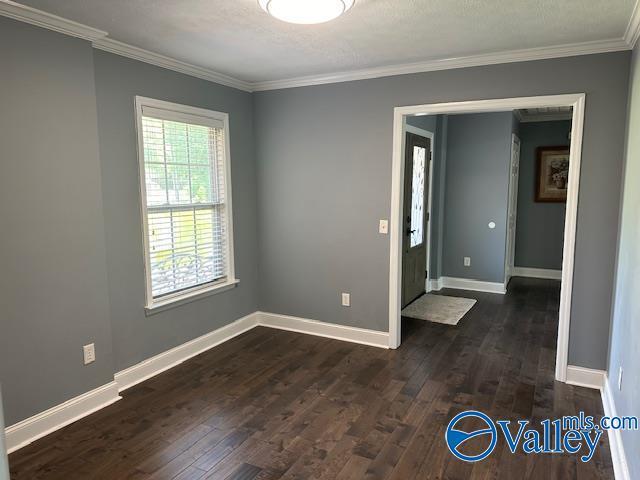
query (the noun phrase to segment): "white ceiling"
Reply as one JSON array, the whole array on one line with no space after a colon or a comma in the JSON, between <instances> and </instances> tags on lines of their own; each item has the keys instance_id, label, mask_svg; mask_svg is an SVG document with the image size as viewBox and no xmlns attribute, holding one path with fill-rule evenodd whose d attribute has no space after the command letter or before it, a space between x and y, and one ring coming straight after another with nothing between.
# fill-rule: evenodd
<instances>
[{"instance_id":1,"label":"white ceiling","mask_svg":"<svg viewBox=\"0 0 640 480\"><path fill-rule=\"evenodd\" d=\"M353 8L342 17L329 23L317 25L292 25L274 19L263 12L255 0L19 0L24 4L109 32L110 38L249 82L260 82L464 56L623 38L636 0L357 0Z\"/></svg>"}]
</instances>

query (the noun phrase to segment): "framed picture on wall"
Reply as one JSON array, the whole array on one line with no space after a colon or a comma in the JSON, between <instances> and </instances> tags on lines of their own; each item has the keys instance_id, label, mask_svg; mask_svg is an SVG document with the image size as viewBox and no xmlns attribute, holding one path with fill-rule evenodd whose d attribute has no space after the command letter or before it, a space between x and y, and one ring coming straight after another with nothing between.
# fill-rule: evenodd
<instances>
[{"instance_id":1,"label":"framed picture on wall","mask_svg":"<svg viewBox=\"0 0 640 480\"><path fill-rule=\"evenodd\" d=\"M539 147L537 150L537 169L535 193L535 202L566 202L569 170L569 147L565 146L554 146L552 147Z\"/></svg>"}]
</instances>

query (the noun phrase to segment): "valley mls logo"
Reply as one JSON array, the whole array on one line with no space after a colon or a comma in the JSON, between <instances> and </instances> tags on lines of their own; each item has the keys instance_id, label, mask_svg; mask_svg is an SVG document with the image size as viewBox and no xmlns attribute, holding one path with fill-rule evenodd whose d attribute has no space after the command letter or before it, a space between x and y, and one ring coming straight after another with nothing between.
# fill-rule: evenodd
<instances>
[{"instance_id":1,"label":"valley mls logo","mask_svg":"<svg viewBox=\"0 0 640 480\"><path fill-rule=\"evenodd\" d=\"M541 428L527 428L530 422L526 420L513 421L507 420L498 420L494 422L491 418L482 412L470 410L458 414L448 424L445 434L445 439L450 452L459 459L468 462L477 462L486 458L495 450L499 435L503 437L511 453L515 453L520 448L526 454L538 454L542 453L557 454L565 453L576 454L584 449L584 453L580 457L582 462L591 461L604 430L638 430L638 417L613 417L603 416L597 423L592 416L585 415L583 411L575 416L566 416L555 420L545 419L540 422ZM514 427L509 428L513 422Z\"/></svg>"},{"instance_id":2,"label":"valley mls logo","mask_svg":"<svg viewBox=\"0 0 640 480\"><path fill-rule=\"evenodd\" d=\"M492 453L497 443L497 433L496 428L493 422L486 414L476 411L466 411L455 416L448 425L445 436L448 448L455 456L462 460L469 462L474 462L482 460ZM467 455L463 453L464 449L464 445L467 441L482 435L487 445L485 449L474 455ZM470 418L479 419L480 423L484 423L486 427L471 432L467 432L454 427L465 418Z\"/></svg>"}]
</instances>

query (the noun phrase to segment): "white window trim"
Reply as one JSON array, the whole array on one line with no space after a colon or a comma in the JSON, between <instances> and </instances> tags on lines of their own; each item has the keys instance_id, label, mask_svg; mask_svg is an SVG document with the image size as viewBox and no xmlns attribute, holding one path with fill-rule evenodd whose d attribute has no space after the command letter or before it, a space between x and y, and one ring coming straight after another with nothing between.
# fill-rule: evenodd
<instances>
[{"instance_id":1,"label":"white window trim","mask_svg":"<svg viewBox=\"0 0 640 480\"><path fill-rule=\"evenodd\" d=\"M213 111L144 97L135 96L136 131L138 148L138 165L140 202L144 258L145 281L146 285L145 293L145 309L147 313L153 313L177 306L217 293L226 291L236 286L240 282L235 276L233 237L233 223L230 142L229 117L227 113ZM181 121L219 128L223 126L225 138L225 156L224 160L225 180L225 205L227 225L226 232L226 249L227 271L226 279L217 283L202 285L164 296L155 300L152 293L151 273L149 247L148 223L144 161L144 148L142 124L142 116L143 108L162 110L166 111L168 115Z\"/></svg>"}]
</instances>

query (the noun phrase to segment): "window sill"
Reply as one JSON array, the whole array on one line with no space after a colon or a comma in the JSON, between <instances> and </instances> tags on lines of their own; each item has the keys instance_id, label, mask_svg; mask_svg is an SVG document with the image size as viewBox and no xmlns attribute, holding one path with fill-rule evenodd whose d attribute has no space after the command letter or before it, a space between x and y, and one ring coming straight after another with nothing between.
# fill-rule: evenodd
<instances>
[{"instance_id":1,"label":"window sill","mask_svg":"<svg viewBox=\"0 0 640 480\"><path fill-rule=\"evenodd\" d=\"M146 306L145 309L145 314L148 316L189 303L199 300L203 298L230 290L236 287L241 281L237 279L218 284L216 284L204 289L200 289L178 296L158 301Z\"/></svg>"}]
</instances>

